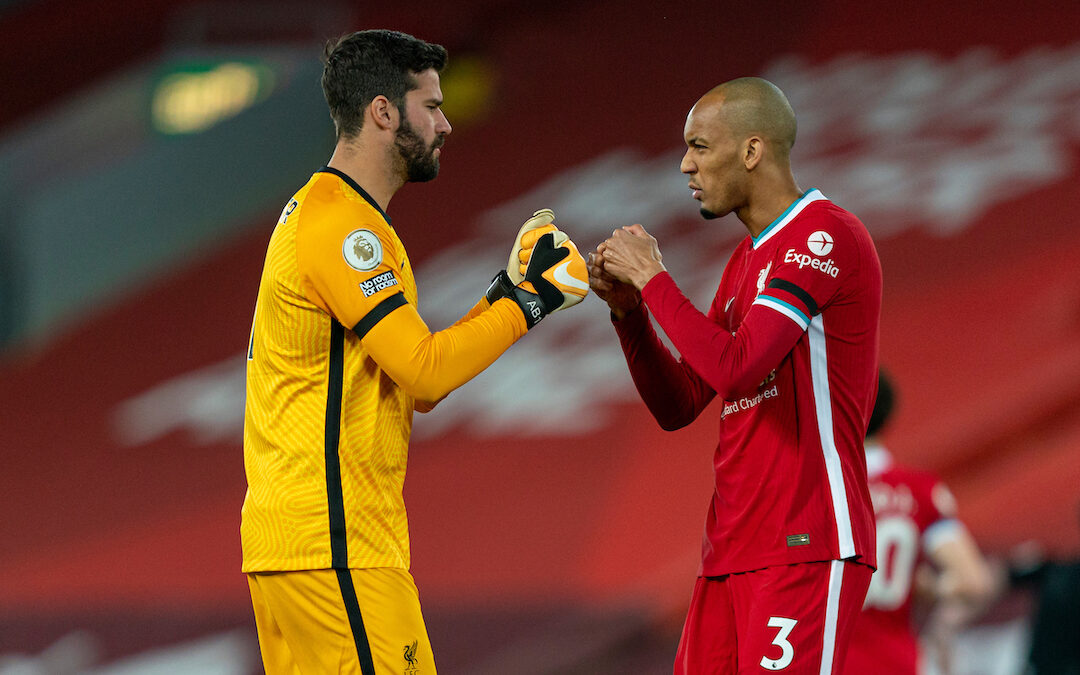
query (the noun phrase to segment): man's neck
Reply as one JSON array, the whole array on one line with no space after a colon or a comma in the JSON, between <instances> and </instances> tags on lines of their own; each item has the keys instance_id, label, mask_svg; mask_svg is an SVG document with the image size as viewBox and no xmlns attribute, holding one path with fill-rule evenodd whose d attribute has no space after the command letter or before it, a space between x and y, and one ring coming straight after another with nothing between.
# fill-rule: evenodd
<instances>
[{"instance_id":1,"label":"man's neck","mask_svg":"<svg viewBox=\"0 0 1080 675\"><path fill-rule=\"evenodd\" d=\"M365 148L356 140L346 141L340 140L326 165L347 175L368 193L376 202L383 211L387 212L390 200L396 192L404 183L390 165L385 148Z\"/></svg>"},{"instance_id":2,"label":"man's neck","mask_svg":"<svg viewBox=\"0 0 1080 675\"><path fill-rule=\"evenodd\" d=\"M802 192L798 187L790 170L782 170L778 168L771 174L762 175L752 188L747 203L735 214L746 227L752 237L757 237L772 223L778 218L797 200L802 196Z\"/></svg>"}]
</instances>

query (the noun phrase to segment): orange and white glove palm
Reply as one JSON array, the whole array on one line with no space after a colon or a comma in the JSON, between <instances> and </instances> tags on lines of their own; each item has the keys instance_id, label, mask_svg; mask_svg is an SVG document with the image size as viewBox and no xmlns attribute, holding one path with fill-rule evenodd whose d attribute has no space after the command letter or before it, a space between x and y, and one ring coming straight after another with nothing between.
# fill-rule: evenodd
<instances>
[{"instance_id":1,"label":"orange and white glove palm","mask_svg":"<svg viewBox=\"0 0 1080 675\"><path fill-rule=\"evenodd\" d=\"M587 295L589 288L587 267L578 249L568 236L553 225L554 215L549 209L538 210L520 229L506 270L497 275L487 293L488 302L493 303L503 297L511 297L521 307L530 329L548 314L578 304Z\"/></svg>"},{"instance_id":2,"label":"orange and white glove palm","mask_svg":"<svg viewBox=\"0 0 1080 675\"><path fill-rule=\"evenodd\" d=\"M557 231L557 227L553 224L555 215L551 209L542 209L535 212L531 218L525 222L519 230L509 257L506 269L507 274L515 285L521 283L524 279L532 249L540 237L544 234Z\"/></svg>"}]
</instances>

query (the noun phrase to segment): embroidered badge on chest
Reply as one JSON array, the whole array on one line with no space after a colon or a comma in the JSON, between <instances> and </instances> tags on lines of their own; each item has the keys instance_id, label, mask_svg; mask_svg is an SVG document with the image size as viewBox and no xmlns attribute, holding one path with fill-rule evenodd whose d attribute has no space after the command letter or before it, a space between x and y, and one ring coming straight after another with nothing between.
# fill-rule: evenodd
<instances>
[{"instance_id":1,"label":"embroidered badge on chest","mask_svg":"<svg viewBox=\"0 0 1080 675\"><path fill-rule=\"evenodd\" d=\"M767 278L771 268L771 260L759 273L756 285L758 295L764 291Z\"/></svg>"}]
</instances>

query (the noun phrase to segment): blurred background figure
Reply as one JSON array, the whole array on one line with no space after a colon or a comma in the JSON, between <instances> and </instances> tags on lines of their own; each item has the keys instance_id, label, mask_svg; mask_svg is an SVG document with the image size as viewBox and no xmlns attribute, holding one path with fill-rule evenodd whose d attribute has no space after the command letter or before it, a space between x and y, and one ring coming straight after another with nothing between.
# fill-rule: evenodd
<instances>
[{"instance_id":1,"label":"blurred background figure","mask_svg":"<svg viewBox=\"0 0 1080 675\"><path fill-rule=\"evenodd\" d=\"M915 604L922 601L930 613L923 631L934 644L938 671L945 675L953 672L950 662L952 636L982 612L996 596L1000 585L969 531L957 517L957 506L951 492L934 474L898 465L877 436L890 419L896 399L890 377L883 371L879 372L878 393L867 432L866 455L870 489L877 526L878 568L871 580L863 612L856 625L846 665L847 674L914 675L921 672Z\"/></svg>"},{"instance_id":2,"label":"blurred background figure","mask_svg":"<svg viewBox=\"0 0 1080 675\"><path fill-rule=\"evenodd\" d=\"M1080 557L1048 559L1042 546L1033 541L1021 545L1013 551L1013 563L1010 579L1017 587L1034 593L1034 608L1032 620L1027 675L1080 675Z\"/></svg>"}]
</instances>

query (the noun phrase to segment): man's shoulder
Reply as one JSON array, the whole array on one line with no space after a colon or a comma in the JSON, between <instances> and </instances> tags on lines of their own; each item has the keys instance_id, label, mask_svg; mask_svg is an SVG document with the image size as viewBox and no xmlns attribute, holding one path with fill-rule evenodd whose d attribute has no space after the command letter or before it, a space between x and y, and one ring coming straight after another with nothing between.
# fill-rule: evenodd
<instances>
[{"instance_id":1,"label":"man's shoulder","mask_svg":"<svg viewBox=\"0 0 1080 675\"><path fill-rule=\"evenodd\" d=\"M931 485L939 481L936 473L902 464L893 464L889 469L882 473L881 479L896 484L919 485Z\"/></svg>"},{"instance_id":2,"label":"man's shoulder","mask_svg":"<svg viewBox=\"0 0 1080 675\"><path fill-rule=\"evenodd\" d=\"M785 249L792 248L799 252L823 259L831 259L846 271L862 270L867 275L880 268L873 239L862 221L851 212L826 199L820 199L809 204L785 230L777 244L778 248Z\"/></svg>"},{"instance_id":3,"label":"man's shoulder","mask_svg":"<svg viewBox=\"0 0 1080 675\"><path fill-rule=\"evenodd\" d=\"M299 203L296 210L298 230L306 234L323 234L335 236L344 236L359 230L368 230L384 241L396 239L396 234L384 215L364 199L348 189L337 176L323 172L316 173L293 199Z\"/></svg>"},{"instance_id":4,"label":"man's shoulder","mask_svg":"<svg viewBox=\"0 0 1080 675\"><path fill-rule=\"evenodd\" d=\"M948 489L936 473L903 465L894 465L881 475L870 481L888 485L893 491L902 491L918 505L918 510L926 513L947 510L945 503L938 507L938 501L947 501L949 496ZM938 495L944 492L943 496Z\"/></svg>"},{"instance_id":5,"label":"man's shoulder","mask_svg":"<svg viewBox=\"0 0 1080 675\"><path fill-rule=\"evenodd\" d=\"M319 210L329 214L342 213L368 221L376 221L383 225L389 226L387 217L363 195L359 194L354 187L335 174L322 171L315 173L299 194L304 194L304 201L306 205L315 207Z\"/></svg>"},{"instance_id":6,"label":"man's shoulder","mask_svg":"<svg viewBox=\"0 0 1080 675\"><path fill-rule=\"evenodd\" d=\"M808 234L818 230L824 230L836 233L841 236L845 233L849 233L854 236L866 236L867 230L864 224L856 215L826 198L809 203L787 229L789 236L804 233Z\"/></svg>"}]
</instances>

